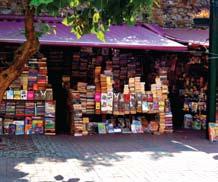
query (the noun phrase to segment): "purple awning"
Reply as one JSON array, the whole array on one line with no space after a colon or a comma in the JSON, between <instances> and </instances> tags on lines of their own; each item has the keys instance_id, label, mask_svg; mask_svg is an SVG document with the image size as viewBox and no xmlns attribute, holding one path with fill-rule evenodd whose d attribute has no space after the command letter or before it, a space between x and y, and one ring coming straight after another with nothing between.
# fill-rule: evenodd
<instances>
[{"instance_id":1,"label":"purple awning","mask_svg":"<svg viewBox=\"0 0 218 182\"><path fill-rule=\"evenodd\" d=\"M162 28L156 25L145 25L146 27L147 28L156 33L172 40L178 41L178 42L187 44L192 45L197 45L209 47L209 29L197 29L179 28Z\"/></svg>"},{"instance_id":2,"label":"purple awning","mask_svg":"<svg viewBox=\"0 0 218 182\"><path fill-rule=\"evenodd\" d=\"M86 35L81 38L82 39L78 39L70 32L70 28L65 26L60 23L56 22L51 24L51 25L56 27L56 34L47 35L43 35L40 39L41 44L44 45L72 46L82 46L103 47L126 48L136 49L151 50L160 50L179 51L183 51L187 49L187 47L181 44L174 41L170 40L147 29L141 26L129 26L125 25L115 26L111 26L110 29L106 34L106 40L107 41L103 42L97 39L95 35L91 34ZM22 43L26 40L22 33L24 24L21 20L21 22L5 21L0 21L0 42L13 43Z\"/></svg>"}]
</instances>

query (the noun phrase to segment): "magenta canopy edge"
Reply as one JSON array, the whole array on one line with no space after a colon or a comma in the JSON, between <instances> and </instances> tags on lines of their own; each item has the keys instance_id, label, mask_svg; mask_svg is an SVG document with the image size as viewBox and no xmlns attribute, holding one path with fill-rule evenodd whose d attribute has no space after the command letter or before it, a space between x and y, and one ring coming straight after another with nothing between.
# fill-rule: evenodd
<instances>
[{"instance_id":1,"label":"magenta canopy edge","mask_svg":"<svg viewBox=\"0 0 218 182\"><path fill-rule=\"evenodd\" d=\"M140 25L136 26L121 25L111 26L109 31L105 34L105 42L98 40L95 35L91 34L85 35L82 38L78 39L70 32L70 28L65 26L58 22L48 23L55 28L57 33L56 34L44 35L40 37L40 41L42 45L68 46L79 46L102 47L120 48L137 49L148 50L179 51L183 51L187 50L187 46L185 46L179 43L157 34ZM23 21L0 21L0 42L5 43L22 43L26 40L22 33L24 26Z\"/></svg>"}]
</instances>

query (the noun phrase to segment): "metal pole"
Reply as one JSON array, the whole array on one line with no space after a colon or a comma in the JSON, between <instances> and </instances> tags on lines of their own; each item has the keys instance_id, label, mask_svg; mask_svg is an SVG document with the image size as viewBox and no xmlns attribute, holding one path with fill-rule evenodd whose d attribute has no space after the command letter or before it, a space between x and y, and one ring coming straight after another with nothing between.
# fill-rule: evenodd
<instances>
[{"instance_id":1,"label":"metal pole","mask_svg":"<svg viewBox=\"0 0 218 182\"><path fill-rule=\"evenodd\" d=\"M209 74L208 99L208 119L207 117L208 122L216 122L216 94L217 76L217 57L216 59L214 58L218 56L218 0L210 0L210 45L209 68Z\"/></svg>"}]
</instances>

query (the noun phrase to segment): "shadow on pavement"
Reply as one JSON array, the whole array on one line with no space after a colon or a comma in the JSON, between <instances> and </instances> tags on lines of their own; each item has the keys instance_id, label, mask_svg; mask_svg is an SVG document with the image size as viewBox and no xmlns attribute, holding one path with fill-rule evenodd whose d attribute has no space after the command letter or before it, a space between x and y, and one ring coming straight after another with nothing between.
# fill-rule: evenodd
<instances>
[{"instance_id":1,"label":"shadow on pavement","mask_svg":"<svg viewBox=\"0 0 218 182\"><path fill-rule=\"evenodd\" d=\"M121 135L105 135L81 137L74 137L66 135L50 136L30 136L26 138L22 136L15 136L10 139L5 136L3 138L3 144L0 150L0 176L2 181L7 182L15 180L25 182L38 177L38 176L42 178L47 175L46 162L52 167L58 169L57 174L50 177L55 181L78 182L81 180L74 172L71 177L65 177L65 172L66 166L60 167L66 162L71 163L69 164L82 166L86 172L92 171L95 166L111 166L120 161L124 161L129 158L128 154L135 153L136 156L142 153L151 160L157 161L163 158L170 158L175 157L175 154L183 152L191 152L218 153L218 147L217 143L210 143L205 137L205 133L199 132L182 131L171 134L159 135L135 135L131 134ZM213 159L218 161L218 155L214 155ZM33 169L35 165L40 169Z\"/></svg>"}]
</instances>

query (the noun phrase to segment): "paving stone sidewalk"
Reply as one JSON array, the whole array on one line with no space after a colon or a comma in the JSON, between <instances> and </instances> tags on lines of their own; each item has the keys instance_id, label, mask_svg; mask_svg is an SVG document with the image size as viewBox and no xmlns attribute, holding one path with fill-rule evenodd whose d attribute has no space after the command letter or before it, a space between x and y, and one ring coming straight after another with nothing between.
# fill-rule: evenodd
<instances>
[{"instance_id":1,"label":"paving stone sidewalk","mask_svg":"<svg viewBox=\"0 0 218 182\"><path fill-rule=\"evenodd\" d=\"M204 133L198 132L183 131L171 134L158 136L154 135L104 135L81 137L75 137L67 135L47 136L31 136L27 137L21 136L17 136L9 138L4 136L3 141L0 145L0 182L51 182L55 181L70 182L112 182L116 181L123 182L176 182L202 182L207 181L214 182L218 182L218 143L211 143L205 139Z\"/></svg>"}]
</instances>

